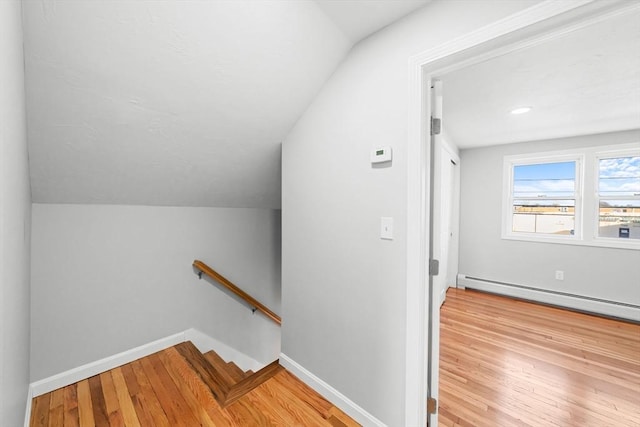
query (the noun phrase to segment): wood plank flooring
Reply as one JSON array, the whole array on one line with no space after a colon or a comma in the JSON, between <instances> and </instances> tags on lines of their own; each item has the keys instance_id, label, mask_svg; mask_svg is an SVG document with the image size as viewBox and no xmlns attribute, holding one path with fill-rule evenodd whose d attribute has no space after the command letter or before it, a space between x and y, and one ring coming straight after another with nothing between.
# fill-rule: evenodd
<instances>
[{"instance_id":1,"label":"wood plank flooring","mask_svg":"<svg viewBox=\"0 0 640 427\"><path fill-rule=\"evenodd\" d=\"M640 325L588 315L469 290L450 289L441 311L441 341L439 420L440 426L565 426L596 427L610 426L623 427L640 426Z\"/></svg>"},{"instance_id":2,"label":"wood plank flooring","mask_svg":"<svg viewBox=\"0 0 640 427\"><path fill-rule=\"evenodd\" d=\"M282 370L250 392L224 408L219 405L211 391L174 346L154 354L44 395L34 398L32 406L31 427L171 427L220 426L228 427L271 426L301 427L316 426L351 427L360 426L353 420L286 370Z\"/></svg>"}]
</instances>

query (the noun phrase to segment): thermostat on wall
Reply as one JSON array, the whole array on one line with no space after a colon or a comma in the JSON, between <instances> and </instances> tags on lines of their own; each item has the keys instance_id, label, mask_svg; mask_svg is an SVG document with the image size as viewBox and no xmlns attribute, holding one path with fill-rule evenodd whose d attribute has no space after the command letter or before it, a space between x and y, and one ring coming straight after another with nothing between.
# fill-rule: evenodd
<instances>
[{"instance_id":1,"label":"thermostat on wall","mask_svg":"<svg viewBox=\"0 0 640 427\"><path fill-rule=\"evenodd\" d=\"M385 147L381 147L374 149L371 153L371 163L374 164L388 162L392 161L392 150L390 146Z\"/></svg>"}]
</instances>

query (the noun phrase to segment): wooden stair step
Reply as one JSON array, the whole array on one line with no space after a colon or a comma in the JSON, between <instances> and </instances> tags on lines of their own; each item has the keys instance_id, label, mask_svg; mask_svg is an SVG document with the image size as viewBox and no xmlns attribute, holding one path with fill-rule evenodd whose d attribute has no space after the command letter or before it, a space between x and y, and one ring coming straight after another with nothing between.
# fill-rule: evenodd
<instances>
[{"instance_id":1,"label":"wooden stair step","mask_svg":"<svg viewBox=\"0 0 640 427\"><path fill-rule=\"evenodd\" d=\"M211 390L214 397L221 407L224 408L233 403L283 370L278 360L275 361L256 372L250 375L245 375L237 381L235 378L236 374L231 373L230 365L226 362L216 353L212 351L208 352L204 355L197 349L193 343L189 341L176 345L175 348L178 352L193 368L203 381Z\"/></svg>"},{"instance_id":2,"label":"wooden stair step","mask_svg":"<svg viewBox=\"0 0 640 427\"><path fill-rule=\"evenodd\" d=\"M234 372L230 369L227 362L219 356L216 352L212 350L204 354L205 359L210 363L213 368L217 370L220 375L224 380L228 384L229 388L231 387L239 381L245 377L237 379Z\"/></svg>"},{"instance_id":3,"label":"wooden stair step","mask_svg":"<svg viewBox=\"0 0 640 427\"><path fill-rule=\"evenodd\" d=\"M283 368L276 361L226 390L220 386L217 397L213 390L218 373L204 355L190 341L163 350L68 386L34 397L31 410L30 427L73 425L77 426L101 425L177 427L192 426L214 427L281 426L353 427L359 426L327 401L323 402L308 388ZM226 363L226 370L241 371L230 363ZM219 399L226 405L221 405Z\"/></svg>"},{"instance_id":4,"label":"wooden stair step","mask_svg":"<svg viewBox=\"0 0 640 427\"><path fill-rule=\"evenodd\" d=\"M279 364L279 360L275 360L275 361L266 366L253 374L244 378L244 379L234 385L230 390L223 405L225 407L235 402L243 396L273 377L285 369Z\"/></svg>"},{"instance_id":5,"label":"wooden stair step","mask_svg":"<svg viewBox=\"0 0 640 427\"><path fill-rule=\"evenodd\" d=\"M186 341L175 346L175 348L180 354L191 366L205 384L211 391L215 399L220 403L224 401L229 392L230 386L224 377L210 364L202 353L190 341Z\"/></svg>"},{"instance_id":6,"label":"wooden stair step","mask_svg":"<svg viewBox=\"0 0 640 427\"><path fill-rule=\"evenodd\" d=\"M227 363L227 368L229 372L235 378L237 383L238 382L244 379L247 375L241 368L232 361L228 362Z\"/></svg>"},{"instance_id":7,"label":"wooden stair step","mask_svg":"<svg viewBox=\"0 0 640 427\"><path fill-rule=\"evenodd\" d=\"M222 409L213 395L209 387L202 381L200 376L194 371L192 367L181 355L174 346L165 350L160 353L161 357L166 361L165 366L172 377L183 393L197 404L192 406L193 411L201 417L206 413L210 421L208 424L205 419L204 427L212 424L216 426L230 426L232 422L227 412ZM168 424L148 422L140 426L164 425ZM199 410L197 406L201 406Z\"/></svg>"}]
</instances>

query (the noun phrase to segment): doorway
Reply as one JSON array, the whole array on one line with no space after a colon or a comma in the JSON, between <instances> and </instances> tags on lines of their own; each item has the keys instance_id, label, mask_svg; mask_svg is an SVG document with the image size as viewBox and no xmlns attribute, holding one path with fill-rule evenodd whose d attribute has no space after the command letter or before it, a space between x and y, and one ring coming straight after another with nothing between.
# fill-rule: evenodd
<instances>
[{"instance_id":1,"label":"doorway","mask_svg":"<svg viewBox=\"0 0 640 427\"><path fill-rule=\"evenodd\" d=\"M429 273L431 262L434 258L433 241L438 238L430 227L431 216L436 214L433 199L436 193L430 167L436 154L430 137L432 105L431 87L439 74L500 54L551 38L586 20L610 13L618 13L630 5L623 1L597 2L586 0L571 3L547 1L465 36L411 58L409 66L410 82L408 170L408 209L407 228L409 237L415 232L418 238L410 237L407 250L407 306L406 425L417 426L423 425L438 426L437 414L427 414L426 402L428 397L437 396L437 373L439 369L438 332L440 298L434 295L435 284Z\"/></svg>"}]
</instances>

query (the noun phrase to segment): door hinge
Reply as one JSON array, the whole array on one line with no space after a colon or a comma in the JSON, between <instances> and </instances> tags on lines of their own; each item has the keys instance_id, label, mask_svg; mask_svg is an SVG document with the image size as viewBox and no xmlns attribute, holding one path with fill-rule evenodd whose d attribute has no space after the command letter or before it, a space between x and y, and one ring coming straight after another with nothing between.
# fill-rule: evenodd
<instances>
[{"instance_id":1,"label":"door hinge","mask_svg":"<svg viewBox=\"0 0 640 427\"><path fill-rule=\"evenodd\" d=\"M439 118L434 118L432 115L431 120L431 135L439 135L441 132L441 119Z\"/></svg>"},{"instance_id":2,"label":"door hinge","mask_svg":"<svg viewBox=\"0 0 640 427\"><path fill-rule=\"evenodd\" d=\"M439 260L435 259L431 259L430 261L429 259L429 275L432 276L437 276L439 273Z\"/></svg>"},{"instance_id":3,"label":"door hinge","mask_svg":"<svg viewBox=\"0 0 640 427\"><path fill-rule=\"evenodd\" d=\"M435 414L437 411L437 400L431 397L428 397L427 400L427 414Z\"/></svg>"}]
</instances>

